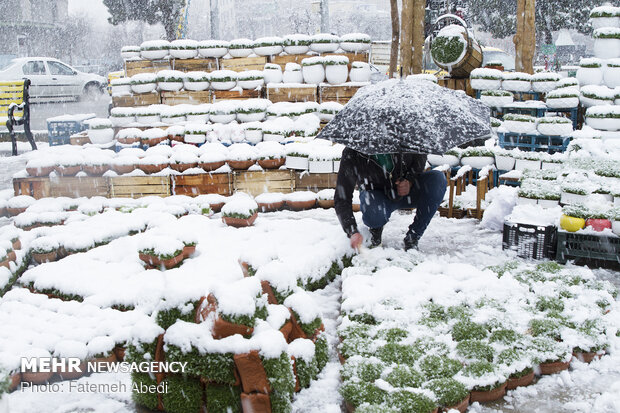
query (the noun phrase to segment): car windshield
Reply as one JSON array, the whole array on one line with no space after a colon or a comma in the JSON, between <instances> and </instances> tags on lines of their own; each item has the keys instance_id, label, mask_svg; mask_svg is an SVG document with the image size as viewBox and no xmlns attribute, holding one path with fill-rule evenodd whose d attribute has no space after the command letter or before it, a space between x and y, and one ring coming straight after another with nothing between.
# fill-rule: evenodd
<instances>
[{"instance_id":1,"label":"car windshield","mask_svg":"<svg viewBox=\"0 0 620 413\"><path fill-rule=\"evenodd\" d=\"M497 62L501 63L504 67L505 71L515 71L515 57L511 56L505 52L501 51L483 51L483 67L490 62Z\"/></svg>"},{"instance_id":2,"label":"car windshield","mask_svg":"<svg viewBox=\"0 0 620 413\"><path fill-rule=\"evenodd\" d=\"M4 60L0 59L0 71L3 71L15 65L16 64L15 60Z\"/></svg>"}]
</instances>

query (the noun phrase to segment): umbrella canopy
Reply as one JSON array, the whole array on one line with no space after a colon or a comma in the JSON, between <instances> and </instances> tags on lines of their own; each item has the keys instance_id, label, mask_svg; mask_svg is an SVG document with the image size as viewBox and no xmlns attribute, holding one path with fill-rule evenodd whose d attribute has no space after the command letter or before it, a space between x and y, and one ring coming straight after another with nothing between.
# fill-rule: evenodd
<instances>
[{"instance_id":1,"label":"umbrella canopy","mask_svg":"<svg viewBox=\"0 0 620 413\"><path fill-rule=\"evenodd\" d=\"M365 154L394 153L405 152L427 154L442 154L449 149L475 139L490 136L490 110L485 104L458 91L451 90L426 80L397 80L393 79L361 88L339 113L324 128L318 137L342 144Z\"/></svg>"}]
</instances>

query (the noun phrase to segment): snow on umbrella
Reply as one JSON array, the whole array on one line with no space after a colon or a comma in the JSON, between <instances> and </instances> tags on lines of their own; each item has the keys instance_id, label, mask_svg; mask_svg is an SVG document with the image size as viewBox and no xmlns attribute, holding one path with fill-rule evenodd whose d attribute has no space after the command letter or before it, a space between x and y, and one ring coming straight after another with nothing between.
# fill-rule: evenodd
<instances>
[{"instance_id":1,"label":"snow on umbrella","mask_svg":"<svg viewBox=\"0 0 620 413\"><path fill-rule=\"evenodd\" d=\"M441 154L449 149L478 138L490 135L490 110L485 104L458 91L451 90L427 81L394 79L361 88L341 111L328 123L317 137L339 143L366 154L393 153L406 152L428 154Z\"/></svg>"}]
</instances>

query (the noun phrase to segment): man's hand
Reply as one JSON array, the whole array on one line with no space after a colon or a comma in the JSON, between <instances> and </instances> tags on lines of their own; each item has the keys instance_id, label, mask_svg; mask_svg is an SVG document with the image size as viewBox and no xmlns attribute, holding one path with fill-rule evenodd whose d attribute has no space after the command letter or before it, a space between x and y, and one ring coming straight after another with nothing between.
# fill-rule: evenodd
<instances>
[{"instance_id":1,"label":"man's hand","mask_svg":"<svg viewBox=\"0 0 620 413\"><path fill-rule=\"evenodd\" d=\"M350 247L358 252L363 242L363 237L360 232L355 232L350 238Z\"/></svg>"},{"instance_id":2,"label":"man's hand","mask_svg":"<svg viewBox=\"0 0 620 413\"><path fill-rule=\"evenodd\" d=\"M411 184L408 180L404 179L396 181L397 194L400 196L405 196L409 194L411 189Z\"/></svg>"}]
</instances>

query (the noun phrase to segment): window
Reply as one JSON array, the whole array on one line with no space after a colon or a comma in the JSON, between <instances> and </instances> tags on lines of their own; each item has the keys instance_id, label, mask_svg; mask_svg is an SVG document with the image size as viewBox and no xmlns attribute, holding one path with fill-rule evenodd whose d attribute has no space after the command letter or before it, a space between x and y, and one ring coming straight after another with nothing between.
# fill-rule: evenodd
<instances>
[{"instance_id":1,"label":"window","mask_svg":"<svg viewBox=\"0 0 620 413\"><path fill-rule=\"evenodd\" d=\"M67 66L59 62L53 61L48 61L48 66L51 74L54 75L62 75L69 76L74 74L73 70Z\"/></svg>"},{"instance_id":2,"label":"window","mask_svg":"<svg viewBox=\"0 0 620 413\"><path fill-rule=\"evenodd\" d=\"M45 66L43 61L30 61L26 63L25 63L22 68L24 75L46 75L46 71Z\"/></svg>"}]
</instances>

